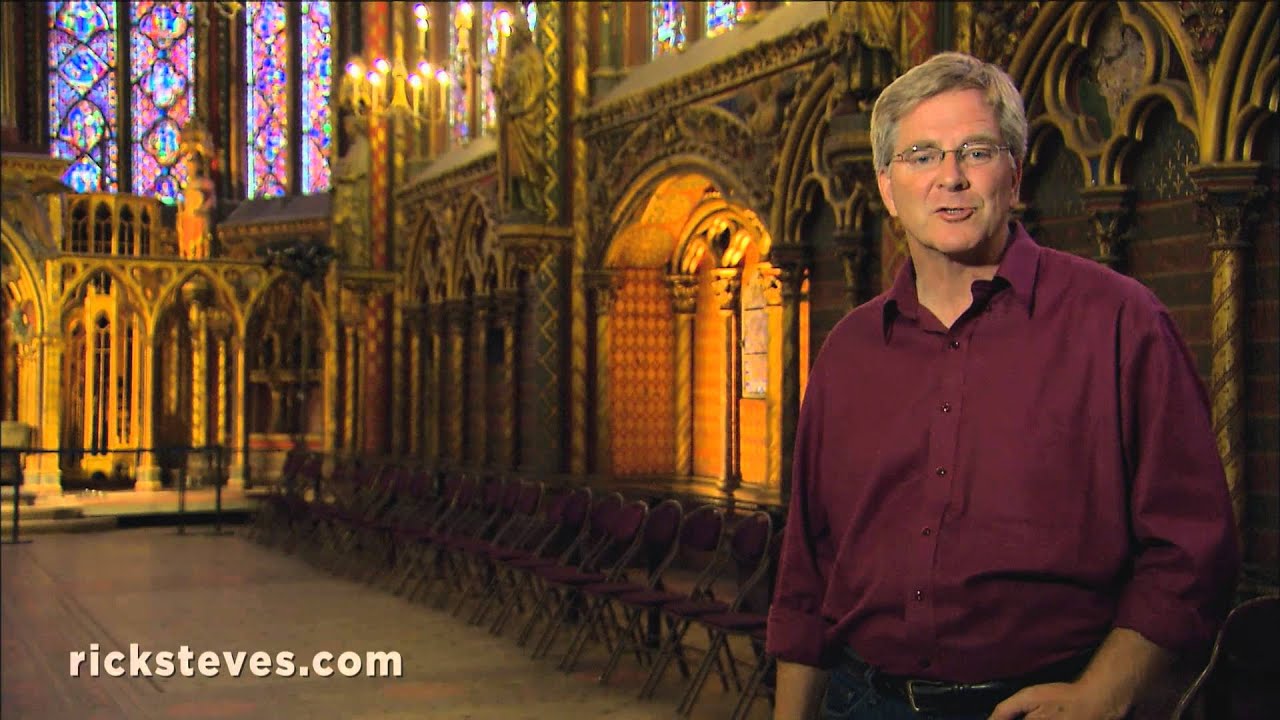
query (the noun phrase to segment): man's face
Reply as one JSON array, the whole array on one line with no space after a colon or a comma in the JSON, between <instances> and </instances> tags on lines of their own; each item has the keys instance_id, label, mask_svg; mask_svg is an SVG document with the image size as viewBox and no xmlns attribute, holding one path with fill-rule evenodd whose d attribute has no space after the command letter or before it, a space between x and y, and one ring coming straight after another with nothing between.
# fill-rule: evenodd
<instances>
[{"instance_id":1,"label":"man's face","mask_svg":"<svg viewBox=\"0 0 1280 720\"><path fill-rule=\"evenodd\" d=\"M1022 171L1008 151L999 151L991 161L981 165L968 164L956 154L948 151L939 164L927 168L896 161L878 173L878 185L887 210L901 221L913 253L936 253L963 264L990 264L998 258L1007 237L1012 207L1017 197ZM1005 145L994 112L978 89L948 91L925 100L900 120L895 139L894 155L914 148L935 148L950 151L967 144L982 143Z\"/></svg>"}]
</instances>

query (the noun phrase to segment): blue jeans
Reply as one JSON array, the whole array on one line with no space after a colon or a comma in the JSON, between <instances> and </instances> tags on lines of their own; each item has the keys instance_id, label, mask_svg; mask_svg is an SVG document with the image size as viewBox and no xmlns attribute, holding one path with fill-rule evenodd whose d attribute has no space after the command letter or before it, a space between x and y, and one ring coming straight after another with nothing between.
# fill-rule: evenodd
<instances>
[{"instance_id":1,"label":"blue jeans","mask_svg":"<svg viewBox=\"0 0 1280 720\"><path fill-rule=\"evenodd\" d=\"M838 666L829 673L828 685L822 702L821 720L986 720L987 715L929 715L915 712L906 701L897 697L883 695L873 687L867 675L856 673L843 666Z\"/></svg>"}]
</instances>

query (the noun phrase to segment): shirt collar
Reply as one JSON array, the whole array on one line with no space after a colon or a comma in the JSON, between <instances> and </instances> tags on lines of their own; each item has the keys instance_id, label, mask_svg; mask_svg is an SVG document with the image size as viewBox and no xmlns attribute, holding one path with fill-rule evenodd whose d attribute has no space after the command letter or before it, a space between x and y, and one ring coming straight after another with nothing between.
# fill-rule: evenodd
<instances>
[{"instance_id":1,"label":"shirt collar","mask_svg":"<svg viewBox=\"0 0 1280 720\"><path fill-rule=\"evenodd\" d=\"M1010 235L995 276L1005 282L1017 303L1024 308L1029 318L1033 313L1040 247L1033 240L1020 222L1012 222ZM914 319L919 317L919 303L915 285L914 263L909 258L896 275L883 308L883 338L888 341L893 320L899 315Z\"/></svg>"}]
</instances>

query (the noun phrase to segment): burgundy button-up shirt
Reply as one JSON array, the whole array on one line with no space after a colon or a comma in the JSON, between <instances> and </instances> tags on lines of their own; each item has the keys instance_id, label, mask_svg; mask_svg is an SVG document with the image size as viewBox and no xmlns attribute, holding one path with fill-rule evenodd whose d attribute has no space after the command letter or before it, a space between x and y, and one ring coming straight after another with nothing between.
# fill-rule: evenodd
<instances>
[{"instance_id":1,"label":"burgundy button-up shirt","mask_svg":"<svg viewBox=\"0 0 1280 720\"><path fill-rule=\"evenodd\" d=\"M790 506L767 637L767 649L782 660L815 666L830 664L834 651L847 644L863 659L890 674L962 682L1014 677L1094 647L1117 625L1177 652L1210 640L1228 604L1239 561L1230 504L1204 392L1191 357L1164 306L1141 284L1087 260L1038 246L1016 223L994 279L972 283L973 305L949 330L917 302L912 265L903 268L890 291L850 312L832 331L814 364L799 422Z\"/></svg>"}]
</instances>

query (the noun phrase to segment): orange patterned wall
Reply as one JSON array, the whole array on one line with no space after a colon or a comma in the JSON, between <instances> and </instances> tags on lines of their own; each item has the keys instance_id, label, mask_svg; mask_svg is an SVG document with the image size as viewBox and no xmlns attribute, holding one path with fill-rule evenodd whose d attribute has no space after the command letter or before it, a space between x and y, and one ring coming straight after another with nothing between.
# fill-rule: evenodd
<instances>
[{"instance_id":1,"label":"orange patterned wall","mask_svg":"<svg viewBox=\"0 0 1280 720\"><path fill-rule=\"evenodd\" d=\"M674 327L671 296L660 269L626 269L620 271L621 281L611 316L610 386L612 402L612 434L613 472L618 475L668 474L674 471L674 425L672 391L673 384Z\"/></svg>"}]
</instances>

